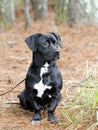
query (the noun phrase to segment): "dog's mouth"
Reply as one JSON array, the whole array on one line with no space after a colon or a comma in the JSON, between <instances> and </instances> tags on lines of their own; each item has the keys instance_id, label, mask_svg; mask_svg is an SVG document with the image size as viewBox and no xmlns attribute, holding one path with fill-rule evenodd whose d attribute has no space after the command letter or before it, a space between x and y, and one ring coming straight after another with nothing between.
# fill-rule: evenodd
<instances>
[{"instance_id":1,"label":"dog's mouth","mask_svg":"<svg viewBox=\"0 0 98 130\"><path fill-rule=\"evenodd\" d=\"M51 60L55 61L59 59L60 59L60 57L59 52L56 52L50 55L45 55L44 58L48 61L53 61Z\"/></svg>"},{"instance_id":2,"label":"dog's mouth","mask_svg":"<svg viewBox=\"0 0 98 130\"><path fill-rule=\"evenodd\" d=\"M60 57L59 52L55 52L54 55L54 60L58 60Z\"/></svg>"},{"instance_id":3,"label":"dog's mouth","mask_svg":"<svg viewBox=\"0 0 98 130\"><path fill-rule=\"evenodd\" d=\"M55 61L61 58L59 57L61 56L58 56L54 58Z\"/></svg>"}]
</instances>

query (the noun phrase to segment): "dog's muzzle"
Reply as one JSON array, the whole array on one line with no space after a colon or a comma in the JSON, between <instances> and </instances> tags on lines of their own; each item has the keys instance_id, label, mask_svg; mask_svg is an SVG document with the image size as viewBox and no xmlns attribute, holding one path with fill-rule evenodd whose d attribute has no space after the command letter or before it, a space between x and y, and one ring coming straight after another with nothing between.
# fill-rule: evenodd
<instances>
[{"instance_id":1,"label":"dog's muzzle","mask_svg":"<svg viewBox=\"0 0 98 130\"><path fill-rule=\"evenodd\" d=\"M54 59L56 60L60 58L60 56L59 51L55 51L54 54Z\"/></svg>"}]
</instances>

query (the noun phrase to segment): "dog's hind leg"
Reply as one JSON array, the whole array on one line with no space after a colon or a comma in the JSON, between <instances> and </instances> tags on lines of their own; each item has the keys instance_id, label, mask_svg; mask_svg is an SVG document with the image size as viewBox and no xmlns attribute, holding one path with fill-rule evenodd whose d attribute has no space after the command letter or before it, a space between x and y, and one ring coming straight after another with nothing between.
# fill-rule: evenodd
<instances>
[{"instance_id":1,"label":"dog's hind leg","mask_svg":"<svg viewBox=\"0 0 98 130\"><path fill-rule=\"evenodd\" d=\"M33 110L31 105L28 99L28 96L26 90L24 89L20 94L19 96L18 94L18 96L20 103L21 107L24 109L29 110L27 109L32 110Z\"/></svg>"}]
</instances>

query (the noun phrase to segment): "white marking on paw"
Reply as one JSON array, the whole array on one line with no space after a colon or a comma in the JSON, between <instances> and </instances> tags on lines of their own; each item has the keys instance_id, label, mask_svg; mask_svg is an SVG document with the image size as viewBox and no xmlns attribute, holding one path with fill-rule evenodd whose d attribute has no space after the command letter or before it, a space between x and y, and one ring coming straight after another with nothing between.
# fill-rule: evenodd
<instances>
[{"instance_id":1,"label":"white marking on paw","mask_svg":"<svg viewBox=\"0 0 98 130\"><path fill-rule=\"evenodd\" d=\"M31 121L31 124L34 125L34 124L40 122L38 121L33 121L35 120Z\"/></svg>"},{"instance_id":2,"label":"white marking on paw","mask_svg":"<svg viewBox=\"0 0 98 130\"><path fill-rule=\"evenodd\" d=\"M44 85L42 81L43 81L43 77L42 79L43 74L47 73L48 71L49 64L47 63L41 68L40 75L41 79L40 82L34 85L34 89L38 90L37 91L37 97L42 97L42 95L43 95L45 90L47 89L51 89L51 86Z\"/></svg>"}]
</instances>

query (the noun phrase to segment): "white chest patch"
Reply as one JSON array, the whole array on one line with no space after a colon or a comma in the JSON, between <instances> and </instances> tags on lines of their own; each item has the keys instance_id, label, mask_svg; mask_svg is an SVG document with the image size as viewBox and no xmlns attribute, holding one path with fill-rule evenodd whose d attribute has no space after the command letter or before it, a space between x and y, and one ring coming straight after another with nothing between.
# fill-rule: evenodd
<instances>
[{"instance_id":1,"label":"white chest patch","mask_svg":"<svg viewBox=\"0 0 98 130\"><path fill-rule=\"evenodd\" d=\"M41 68L40 73L40 75L41 79L39 83L38 81L38 83L34 85L34 89L38 90L37 91L37 97L42 97L42 95L43 95L45 90L47 89L51 89L51 86L44 85L42 81L43 81L43 77L42 79L43 74L47 73L48 71L49 64L47 63Z\"/></svg>"}]
</instances>

